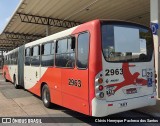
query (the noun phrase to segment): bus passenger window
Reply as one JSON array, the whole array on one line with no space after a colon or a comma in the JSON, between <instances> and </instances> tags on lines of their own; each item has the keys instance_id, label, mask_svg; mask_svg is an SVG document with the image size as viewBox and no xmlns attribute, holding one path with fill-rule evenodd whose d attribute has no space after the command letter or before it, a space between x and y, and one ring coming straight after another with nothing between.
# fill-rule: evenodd
<instances>
[{"instance_id":1,"label":"bus passenger window","mask_svg":"<svg viewBox=\"0 0 160 126\"><path fill-rule=\"evenodd\" d=\"M5 64L8 65L8 55L6 55Z\"/></svg>"},{"instance_id":2,"label":"bus passenger window","mask_svg":"<svg viewBox=\"0 0 160 126\"><path fill-rule=\"evenodd\" d=\"M32 56L38 56L39 54L39 46L36 46L31 49L33 49L32 52Z\"/></svg>"},{"instance_id":3,"label":"bus passenger window","mask_svg":"<svg viewBox=\"0 0 160 126\"><path fill-rule=\"evenodd\" d=\"M56 66L61 67L69 68L73 68L75 65L74 66L75 62L75 39L74 39L70 37L63 39L58 41L56 44L57 44L56 47L57 47L56 52Z\"/></svg>"},{"instance_id":4,"label":"bus passenger window","mask_svg":"<svg viewBox=\"0 0 160 126\"><path fill-rule=\"evenodd\" d=\"M88 67L88 60L89 46L89 33L85 32L87 33L83 33L78 36L78 50L77 54L78 52L77 67L80 68L84 69Z\"/></svg>"},{"instance_id":5,"label":"bus passenger window","mask_svg":"<svg viewBox=\"0 0 160 126\"><path fill-rule=\"evenodd\" d=\"M13 65L17 65L15 63L16 55L14 51L11 55L11 64Z\"/></svg>"},{"instance_id":6,"label":"bus passenger window","mask_svg":"<svg viewBox=\"0 0 160 126\"><path fill-rule=\"evenodd\" d=\"M75 37L73 37L69 40L71 40L71 49L73 49L74 51L75 47L76 41Z\"/></svg>"},{"instance_id":7,"label":"bus passenger window","mask_svg":"<svg viewBox=\"0 0 160 126\"><path fill-rule=\"evenodd\" d=\"M40 64L40 46L34 46L31 51L31 65L35 66L39 66Z\"/></svg>"},{"instance_id":8,"label":"bus passenger window","mask_svg":"<svg viewBox=\"0 0 160 126\"><path fill-rule=\"evenodd\" d=\"M6 57L8 56L4 56L4 65L8 65L6 63Z\"/></svg>"},{"instance_id":9,"label":"bus passenger window","mask_svg":"<svg viewBox=\"0 0 160 126\"><path fill-rule=\"evenodd\" d=\"M40 54L45 55L49 55L51 51L51 43L49 43L42 45L42 49L41 47L42 53Z\"/></svg>"},{"instance_id":10,"label":"bus passenger window","mask_svg":"<svg viewBox=\"0 0 160 126\"><path fill-rule=\"evenodd\" d=\"M11 65L11 55L9 53L8 58L8 65Z\"/></svg>"},{"instance_id":11,"label":"bus passenger window","mask_svg":"<svg viewBox=\"0 0 160 126\"><path fill-rule=\"evenodd\" d=\"M13 60L13 53L11 53L10 56L10 65L13 65L12 58Z\"/></svg>"},{"instance_id":12,"label":"bus passenger window","mask_svg":"<svg viewBox=\"0 0 160 126\"><path fill-rule=\"evenodd\" d=\"M53 54L54 56L55 49L54 45L55 47L55 43L52 43L51 46L51 54Z\"/></svg>"},{"instance_id":13,"label":"bus passenger window","mask_svg":"<svg viewBox=\"0 0 160 126\"><path fill-rule=\"evenodd\" d=\"M28 66L30 65L30 48L26 48L25 51L25 65Z\"/></svg>"},{"instance_id":14,"label":"bus passenger window","mask_svg":"<svg viewBox=\"0 0 160 126\"><path fill-rule=\"evenodd\" d=\"M51 47L53 51L54 46L53 48L54 43L47 43L43 45L41 47L41 54L42 56L41 61L41 65L44 66L53 66L54 64L54 54L50 54L54 52L51 52Z\"/></svg>"},{"instance_id":15,"label":"bus passenger window","mask_svg":"<svg viewBox=\"0 0 160 126\"><path fill-rule=\"evenodd\" d=\"M68 38L68 44L67 42L68 46L68 51L67 58L68 58L66 63L66 67L71 67L72 69L75 65L75 37L71 37L73 38Z\"/></svg>"},{"instance_id":16,"label":"bus passenger window","mask_svg":"<svg viewBox=\"0 0 160 126\"><path fill-rule=\"evenodd\" d=\"M13 52L12 55L12 65L15 65L15 61L16 57L15 56L15 52Z\"/></svg>"},{"instance_id":17,"label":"bus passenger window","mask_svg":"<svg viewBox=\"0 0 160 126\"><path fill-rule=\"evenodd\" d=\"M14 65L17 65L18 53L19 52L15 51L14 56Z\"/></svg>"},{"instance_id":18,"label":"bus passenger window","mask_svg":"<svg viewBox=\"0 0 160 126\"><path fill-rule=\"evenodd\" d=\"M19 64L18 63L18 49L15 53L15 65Z\"/></svg>"}]
</instances>

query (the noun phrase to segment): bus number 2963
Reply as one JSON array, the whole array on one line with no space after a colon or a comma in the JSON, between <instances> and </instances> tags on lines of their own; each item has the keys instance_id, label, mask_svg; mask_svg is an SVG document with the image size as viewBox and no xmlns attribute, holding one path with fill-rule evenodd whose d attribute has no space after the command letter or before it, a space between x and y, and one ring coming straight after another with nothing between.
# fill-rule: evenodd
<instances>
[{"instance_id":1,"label":"bus number 2963","mask_svg":"<svg viewBox=\"0 0 160 126\"><path fill-rule=\"evenodd\" d=\"M104 75L108 76L119 75L123 75L123 69L122 68L120 69L108 69L104 70L106 71L106 74Z\"/></svg>"},{"instance_id":2,"label":"bus number 2963","mask_svg":"<svg viewBox=\"0 0 160 126\"><path fill-rule=\"evenodd\" d=\"M82 83L81 85L81 80L69 79L69 84L70 86L74 86L81 87Z\"/></svg>"}]
</instances>

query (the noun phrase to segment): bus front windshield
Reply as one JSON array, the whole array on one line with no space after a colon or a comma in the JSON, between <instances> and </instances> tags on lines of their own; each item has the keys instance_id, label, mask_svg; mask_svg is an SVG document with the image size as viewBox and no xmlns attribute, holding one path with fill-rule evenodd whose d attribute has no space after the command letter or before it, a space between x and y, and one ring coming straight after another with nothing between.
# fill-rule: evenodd
<instances>
[{"instance_id":1,"label":"bus front windshield","mask_svg":"<svg viewBox=\"0 0 160 126\"><path fill-rule=\"evenodd\" d=\"M150 29L146 27L139 25L131 23L121 22L103 22L102 25L102 49L105 60L109 62L148 62L152 59L153 49L154 49L153 40L152 34Z\"/></svg>"}]
</instances>

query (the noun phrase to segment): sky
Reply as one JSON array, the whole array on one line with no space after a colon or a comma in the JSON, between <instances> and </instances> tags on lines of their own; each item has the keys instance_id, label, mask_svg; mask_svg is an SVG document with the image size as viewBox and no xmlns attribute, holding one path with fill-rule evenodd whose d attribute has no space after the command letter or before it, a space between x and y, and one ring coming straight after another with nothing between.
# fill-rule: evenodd
<instances>
[{"instance_id":1,"label":"sky","mask_svg":"<svg viewBox=\"0 0 160 126\"><path fill-rule=\"evenodd\" d=\"M7 23L8 22L15 11L21 0L0 0L0 34L2 32Z\"/></svg>"}]
</instances>

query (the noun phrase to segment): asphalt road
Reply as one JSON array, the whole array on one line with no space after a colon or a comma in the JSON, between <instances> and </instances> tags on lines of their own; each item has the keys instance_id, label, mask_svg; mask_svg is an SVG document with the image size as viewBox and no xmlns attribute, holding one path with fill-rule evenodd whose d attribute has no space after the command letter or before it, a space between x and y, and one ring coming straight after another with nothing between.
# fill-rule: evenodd
<instances>
[{"instance_id":1,"label":"asphalt road","mask_svg":"<svg viewBox=\"0 0 160 126\"><path fill-rule=\"evenodd\" d=\"M113 120L121 120L127 119L129 120L133 118L134 120L139 119L137 120L148 118L154 118L159 116L152 115L149 113L145 113L141 111L137 110L133 110L105 117L102 119L98 118L93 118L79 113L68 109L57 105L52 105L54 106L50 109L44 107L42 102L40 98L27 91L23 89L15 89L12 83L8 82L5 82L2 76L0 74L0 117L20 117L18 118L26 117L30 118L32 117L36 118L43 117L42 120L44 122L52 122L52 123L48 123L47 125L51 125L53 126L53 122L58 126L61 125L69 125L67 126L78 125L87 126L92 125L96 126L99 125L103 125L112 126L116 125L129 126L127 125L134 126L139 126L137 125L144 126L159 126L160 124L160 123L106 123L106 122L102 123L98 123L96 122L97 120L96 119L102 120L106 120L107 121L108 119ZM46 124L36 124L39 125L43 125L47 126L46 125ZM0 124L1 125L6 125L4 124ZM11 124L14 125L16 124ZM31 124L26 124L29 125Z\"/></svg>"}]
</instances>

